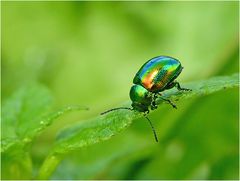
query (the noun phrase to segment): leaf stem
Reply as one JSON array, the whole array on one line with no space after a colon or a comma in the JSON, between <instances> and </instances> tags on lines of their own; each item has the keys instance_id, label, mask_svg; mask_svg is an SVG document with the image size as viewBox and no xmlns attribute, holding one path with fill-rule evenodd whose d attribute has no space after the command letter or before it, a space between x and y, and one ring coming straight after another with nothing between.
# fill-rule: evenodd
<instances>
[{"instance_id":1,"label":"leaf stem","mask_svg":"<svg viewBox=\"0 0 240 181\"><path fill-rule=\"evenodd\" d=\"M50 154L45 160L42 165L39 171L39 173L37 177L37 179L41 179L44 180L49 179L49 178L55 170L58 165L61 161L63 157L63 155L59 154Z\"/></svg>"}]
</instances>

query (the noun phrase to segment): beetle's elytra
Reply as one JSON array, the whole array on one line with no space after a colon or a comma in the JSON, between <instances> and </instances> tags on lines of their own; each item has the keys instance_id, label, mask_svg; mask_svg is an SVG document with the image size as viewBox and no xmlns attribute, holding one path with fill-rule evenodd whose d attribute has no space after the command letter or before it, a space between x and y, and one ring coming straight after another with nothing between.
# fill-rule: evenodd
<instances>
[{"instance_id":1,"label":"beetle's elytra","mask_svg":"<svg viewBox=\"0 0 240 181\"><path fill-rule=\"evenodd\" d=\"M130 88L130 98L132 102L132 108L124 107L114 108L102 113L103 114L116 110L121 109L134 110L145 113L143 114L149 122L153 130L156 141L158 142L157 136L155 131L150 120L146 116L149 112L149 107L152 111L157 108L156 102L156 98L160 98L172 105L175 109L176 107L170 100L162 98L160 92L175 87L181 91L190 91L190 89L182 88L179 83L175 80L180 74L183 68L179 60L168 56L159 56L154 58L153 58L146 62L139 70L136 74L133 80L134 85Z\"/></svg>"}]
</instances>

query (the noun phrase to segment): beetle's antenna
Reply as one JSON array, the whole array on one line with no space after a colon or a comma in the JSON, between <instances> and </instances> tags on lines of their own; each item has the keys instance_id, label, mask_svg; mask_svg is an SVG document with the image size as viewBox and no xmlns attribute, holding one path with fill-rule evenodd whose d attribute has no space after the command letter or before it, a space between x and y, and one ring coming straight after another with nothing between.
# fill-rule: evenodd
<instances>
[{"instance_id":1,"label":"beetle's antenna","mask_svg":"<svg viewBox=\"0 0 240 181\"><path fill-rule=\"evenodd\" d=\"M119 110L120 109L124 109L132 111L133 109L132 108L124 107L120 107L118 108L114 108L101 113L101 115L103 115L112 111Z\"/></svg>"},{"instance_id":2,"label":"beetle's antenna","mask_svg":"<svg viewBox=\"0 0 240 181\"><path fill-rule=\"evenodd\" d=\"M158 142L158 138L155 130L152 123L151 123L150 119L146 116L144 116L148 121L152 129L156 142Z\"/></svg>"}]
</instances>

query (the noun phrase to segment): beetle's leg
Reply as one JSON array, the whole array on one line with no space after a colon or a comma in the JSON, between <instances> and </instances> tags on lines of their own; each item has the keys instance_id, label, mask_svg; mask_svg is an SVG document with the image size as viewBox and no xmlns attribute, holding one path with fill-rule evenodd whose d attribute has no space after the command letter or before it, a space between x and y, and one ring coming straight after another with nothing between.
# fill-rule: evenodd
<instances>
[{"instance_id":1,"label":"beetle's leg","mask_svg":"<svg viewBox=\"0 0 240 181\"><path fill-rule=\"evenodd\" d=\"M142 114L146 117L149 113L151 111L148 110L146 111Z\"/></svg>"},{"instance_id":2,"label":"beetle's leg","mask_svg":"<svg viewBox=\"0 0 240 181\"><path fill-rule=\"evenodd\" d=\"M186 88L182 88L179 83L180 82L174 82L175 85L174 85L178 90L183 91L193 91L190 89Z\"/></svg>"},{"instance_id":3,"label":"beetle's leg","mask_svg":"<svg viewBox=\"0 0 240 181\"><path fill-rule=\"evenodd\" d=\"M160 98L164 101L168 102L173 108L177 109L177 107L173 102L172 104L171 100L163 98L164 97L158 97Z\"/></svg>"},{"instance_id":4,"label":"beetle's leg","mask_svg":"<svg viewBox=\"0 0 240 181\"><path fill-rule=\"evenodd\" d=\"M175 81L173 82L172 82L165 87L165 89L170 89L174 87L176 87L178 90L183 91L193 91L190 89L186 88L182 88L179 83L180 82Z\"/></svg>"},{"instance_id":5,"label":"beetle's leg","mask_svg":"<svg viewBox=\"0 0 240 181\"><path fill-rule=\"evenodd\" d=\"M153 94L151 105L151 110L157 109L158 108L158 104L157 106L156 101L157 95L155 94Z\"/></svg>"},{"instance_id":6,"label":"beetle's leg","mask_svg":"<svg viewBox=\"0 0 240 181\"><path fill-rule=\"evenodd\" d=\"M174 87L175 87L176 84L174 83L176 82L172 82L168 84L167 85L165 88L166 89L170 89ZM159 95L161 95L160 92Z\"/></svg>"},{"instance_id":7,"label":"beetle's leg","mask_svg":"<svg viewBox=\"0 0 240 181\"><path fill-rule=\"evenodd\" d=\"M157 109L159 107L157 106L155 101L153 101L151 105L151 110Z\"/></svg>"},{"instance_id":8,"label":"beetle's leg","mask_svg":"<svg viewBox=\"0 0 240 181\"><path fill-rule=\"evenodd\" d=\"M171 100L164 98L163 98L161 93L158 93L156 94L160 96L158 97L164 101L168 102L173 108L177 109L177 106L172 102L171 101Z\"/></svg>"}]
</instances>

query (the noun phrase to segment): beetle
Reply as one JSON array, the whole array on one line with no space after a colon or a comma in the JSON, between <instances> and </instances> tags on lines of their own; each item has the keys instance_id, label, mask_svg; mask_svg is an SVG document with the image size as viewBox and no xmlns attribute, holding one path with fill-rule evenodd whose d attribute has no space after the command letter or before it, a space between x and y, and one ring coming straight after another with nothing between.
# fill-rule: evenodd
<instances>
[{"instance_id":1,"label":"beetle","mask_svg":"<svg viewBox=\"0 0 240 181\"><path fill-rule=\"evenodd\" d=\"M179 76L183 69L182 65L181 65L180 61L172 57L166 56L158 56L149 60L144 64L142 66L136 74L133 80L133 85L130 90L130 98L132 102L131 107L133 108L125 107L114 108L104 112L100 115L106 114L106 113L120 109L125 109L133 111L143 112L145 117L149 122L155 137L156 142L158 142L157 134L150 120L147 116L149 112L149 108L152 110L157 109L156 99L159 98L169 103L173 108L177 108L175 104L168 99L166 99L161 96L161 92L176 87L180 91L191 91L191 89L183 88L180 85L175 79Z\"/></svg>"}]
</instances>

